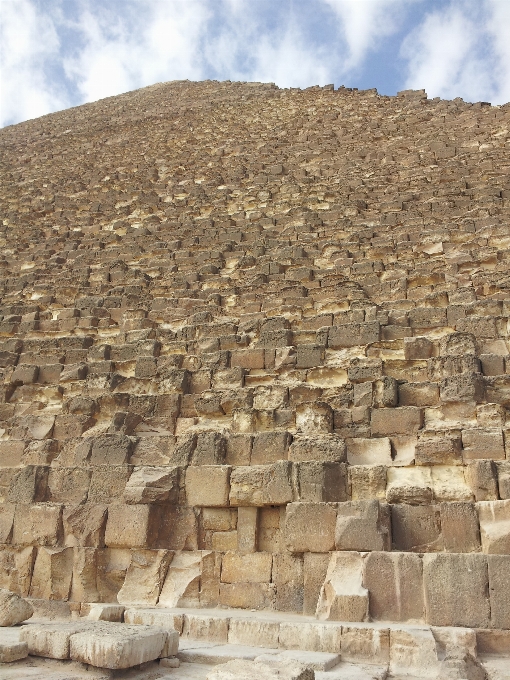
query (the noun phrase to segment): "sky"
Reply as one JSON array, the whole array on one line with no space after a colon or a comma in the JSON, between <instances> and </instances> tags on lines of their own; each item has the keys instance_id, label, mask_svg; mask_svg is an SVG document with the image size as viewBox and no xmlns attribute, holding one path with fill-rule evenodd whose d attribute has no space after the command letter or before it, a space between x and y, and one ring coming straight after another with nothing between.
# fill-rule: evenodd
<instances>
[{"instance_id":1,"label":"sky","mask_svg":"<svg viewBox=\"0 0 510 680\"><path fill-rule=\"evenodd\" d=\"M428 96L503 104L510 100L510 0L0 0L0 127L160 82L179 79L199 80L210 79L273 82L284 88L331 84L362 89L375 88L382 94L393 95L403 89L426 89Z\"/></svg>"}]
</instances>

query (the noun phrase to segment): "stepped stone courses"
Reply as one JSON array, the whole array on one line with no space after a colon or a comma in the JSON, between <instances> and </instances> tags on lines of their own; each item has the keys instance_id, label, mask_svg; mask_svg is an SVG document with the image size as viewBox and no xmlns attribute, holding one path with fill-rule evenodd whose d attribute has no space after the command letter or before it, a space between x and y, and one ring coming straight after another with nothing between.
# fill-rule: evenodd
<instances>
[{"instance_id":1,"label":"stepped stone courses","mask_svg":"<svg viewBox=\"0 0 510 680\"><path fill-rule=\"evenodd\" d=\"M37 600L64 600L77 612L82 603L119 603L124 606L213 608L218 606L316 615L321 620L406 622L485 629L510 629L508 574L510 562L510 323L510 107L428 99L424 91L406 91L393 98L344 88L280 89L271 84L176 81L157 85L3 129L0 133L2 183L0 191L0 587Z\"/></svg>"}]
</instances>

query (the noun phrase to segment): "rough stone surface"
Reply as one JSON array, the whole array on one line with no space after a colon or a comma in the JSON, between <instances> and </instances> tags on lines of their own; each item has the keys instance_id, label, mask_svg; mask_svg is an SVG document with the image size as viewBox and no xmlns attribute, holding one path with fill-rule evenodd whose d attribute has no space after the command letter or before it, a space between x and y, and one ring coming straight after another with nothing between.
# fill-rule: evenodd
<instances>
[{"instance_id":1,"label":"rough stone surface","mask_svg":"<svg viewBox=\"0 0 510 680\"><path fill-rule=\"evenodd\" d=\"M22 622L28 619L32 616L34 611L31 604L17 594L0 588L0 626L12 626Z\"/></svg>"}]
</instances>

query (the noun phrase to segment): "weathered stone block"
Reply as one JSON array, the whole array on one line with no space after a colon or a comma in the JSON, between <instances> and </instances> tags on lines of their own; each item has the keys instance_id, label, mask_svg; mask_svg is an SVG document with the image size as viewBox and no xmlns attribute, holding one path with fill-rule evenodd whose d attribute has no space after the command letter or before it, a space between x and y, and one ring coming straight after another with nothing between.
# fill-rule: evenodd
<instances>
[{"instance_id":1,"label":"weathered stone block","mask_svg":"<svg viewBox=\"0 0 510 680\"><path fill-rule=\"evenodd\" d=\"M384 436L394 434L408 434L419 431L423 424L423 413L421 409L415 407L408 406L388 409L382 408L372 410L371 421L372 434Z\"/></svg>"},{"instance_id":2,"label":"weathered stone block","mask_svg":"<svg viewBox=\"0 0 510 680\"><path fill-rule=\"evenodd\" d=\"M312 552L327 552L335 549L335 531L337 511L337 505L328 503L308 503L299 502L287 504L284 534L287 548L291 553Z\"/></svg>"},{"instance_id":3,"label":"weathered stone block","mask_svg":"<svg viewBox=\"0 0 510 680\"><path fill-rule=\"evenodd\" d=\"M233 468L230 479L230 506L252 506L285 505L293 500L294 494L292 484L292 463L282 461L269 466L245 466Z\"/></svg>"},{"instance_id":4,"label":"weathered stone block","mask_svg":"<svg viewBox=\"0 0 510 680\"><path fill-rule=\"evenodd\" d=\"M360 551L381 550L391 550L391 532L390 509L386 504L382 504L376 500L370 501L356 501L339 503L335 533L335 544L336 550Z\"/></svg>"},{"instance_id":5,"label":"weathered stone block","mask_svg":"<svg viewBox=\"0 0 510 680\"><path fill-rule=\"evenodd\" d=\"M369 591L369 612L372 620L401 621L413 620L418 621L423 619L424 613L422 559L419 555L403 552L373 552L366 556L364 566L363 584Z\"/></svg>"},{"instance_id":6,"label":"weathered stone block","mask_svg":"<svg viewBox=\"0 0 510 680\"><path fill-rule=\"evenodd\" d=\"M188 505L193 506L222 507L228 506L229 502L230 484L229 485L231 469L230 466L220 465L205 465L201 466L189 466L186 471L186 496Z\"/></svg>"},{"instance_id":7,"label":"weathered stone block","mask_svg":"<svg viewBox=\"0 0 510 680\"><path fill-rule=\"evenodd\" d=\"M363 568L363 558L358 552L337 552L332 553L325 581L320 593L316 613L317 618L324 620L355 621L365 621L368 617L368 591L362 586Z\"/></svg>"}]
</instances>

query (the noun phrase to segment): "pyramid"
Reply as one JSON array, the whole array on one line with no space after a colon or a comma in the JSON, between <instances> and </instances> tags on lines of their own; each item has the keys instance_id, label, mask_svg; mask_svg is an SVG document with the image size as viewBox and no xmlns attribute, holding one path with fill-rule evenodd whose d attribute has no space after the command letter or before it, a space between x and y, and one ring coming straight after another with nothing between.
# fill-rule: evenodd
<instances>
[{"instance_id":1,"label":"pyramid","mask_svg":"<svg viewBox=\"0 0 510 680\"><path fill-rule=\"evenodd\" d=\"M37 610L80 615L92 603L118 603L128 608L186 612L196 624L201 611L286 615L295 621L279 639L312 635L311 630L370 631L372 643L390 649L391 626L414 626L427 633L453 627L474 631L479 647L510 643L510 349L510 106L429 99L423 89L383 97L374 90L326 87L280 89L273 84L175 81L156 85L1 129L0 278L0 586L29 598ZM313 628L299 629L299 615Z\"/></svg>"}]
</instances>

